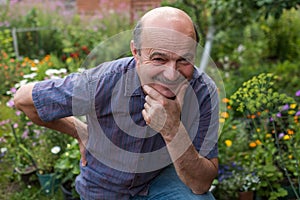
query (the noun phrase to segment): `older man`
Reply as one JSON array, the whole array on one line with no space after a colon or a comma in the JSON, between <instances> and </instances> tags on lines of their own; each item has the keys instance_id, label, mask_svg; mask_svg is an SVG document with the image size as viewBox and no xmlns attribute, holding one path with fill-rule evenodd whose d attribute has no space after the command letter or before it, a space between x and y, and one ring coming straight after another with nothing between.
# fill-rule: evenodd
<instances>
[{"instance_id":1,"label":"older man","mask_svg":"<svg viewBox=\"0 0 300 200\"><path fill-rule=\"evenodd\" d=\"M71 74L63 79L49 80L23 86L18 91L15 97L15 106L21 110L35 123L67 134L78 139L82 156L81 161L81 172L76 181L76 188L82 199L210 199L214 199L209 190L210 186L218 171L217 144L218 120L218 97L215 83L204 73L198 72L194 65L198 40L197 32L190 17L184 12L178 9L170 7L161 7L152 10L145 14L138 23L134 31L134 38L130 45L133 57L129 57L101 64L80 74ZM79 115L86 115L88 127L74 117Z\"/></svg>"}]
</instances>

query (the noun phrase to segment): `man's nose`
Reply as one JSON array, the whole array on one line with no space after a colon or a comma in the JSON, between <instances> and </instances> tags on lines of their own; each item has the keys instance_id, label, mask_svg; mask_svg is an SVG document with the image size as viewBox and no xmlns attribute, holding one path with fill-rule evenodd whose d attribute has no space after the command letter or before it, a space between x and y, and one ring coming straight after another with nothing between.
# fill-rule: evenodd
<instances>
[{"instance_id":1,"label":"man's nose","mask_svg":"<svg viewBox=\"0 0 300 200\"><path fill-rule=\"evenodd\" d=\"M173 62L169 63L169 64L165 66L164 73L163 73L165 78L166 78L171 81L175 81L180 77L180 73L176 70L176 62Z\"/></svg>"}]
</instances>

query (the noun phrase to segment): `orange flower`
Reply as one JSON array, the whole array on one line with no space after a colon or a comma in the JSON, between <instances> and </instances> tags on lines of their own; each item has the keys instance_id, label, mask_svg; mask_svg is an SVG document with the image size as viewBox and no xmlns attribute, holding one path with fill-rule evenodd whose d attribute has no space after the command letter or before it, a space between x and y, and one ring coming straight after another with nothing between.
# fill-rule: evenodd
<instances>
[{"instance_id":1,"label":"orange flower","mask_svg":"<svg viewBox=\"0 0 300 200\"><path fill-rule=\"evenodd\" d=\"M221 115L221 117L225 118L225 119L229 117L229 114L226 112L222 112Z\"/></svg>"},{"instance_id":2,"label":"orange flower","mask_svg":"<svg viewBox=\"0 0 300 200\"><path fill-rule=\"evenodd\" d=\"M255 142L257 145L261 145L262 144L260 140L256 140Z\"/></svg>"},{"instance_id":3,"label":"orange flower","mask_svg":"<svg viewBox=\"0 0 300 200\"><path fill-rule=\"evenodd\" d=\"M250 144L249 142L249 147L254 148L257 146L256 142L251 142Z\"/></svg>"},{"instance_id":4,"label":"orange flower","mask_svg":"<svg viewBox=\"0 0 300 200\"><path fill-rule=\"evenodd\" d=\"M257 116L260 116L261 114L261 112L257 112Z\"/></svg>"},{"instance_id":5,"label":"orange flower","mask_svg":"<svg viewBox=\"0 0 300 200\"><path fill-rule=\"evenodd\" d=\"M232 127L232 129L236 130L234 129L238 128L234 125Z\"/></svg>"},{"instance_id":6,"label":"orange flower","mask_svg":"<svg viewBox=\"0 0 300 200\"><path fill-rule=\"evenodd\" d=\"M230 100L227 98L223 98L222 101L224 103L229 103Z\"/></svg>"},{"instance_id":7,"label":"orange flower","mask_svg":"<svg viewBox=\"0 0 300 200\"><path fill-rule=\"evenodd\" d=\"M294 131L290 129L289 130L288 128L287 133L290 135L294 134Z\"/></svg>"},{"instance_id":8,"label":"orange flower","mask_svg":"<svg viewBox=\"0 0 300 200\"><path fill-rule=\"evenodd\" d=\"M231 110L229 109L233 108L229 105L227 107L227 109Z\"/></svg>"}]
</instances>

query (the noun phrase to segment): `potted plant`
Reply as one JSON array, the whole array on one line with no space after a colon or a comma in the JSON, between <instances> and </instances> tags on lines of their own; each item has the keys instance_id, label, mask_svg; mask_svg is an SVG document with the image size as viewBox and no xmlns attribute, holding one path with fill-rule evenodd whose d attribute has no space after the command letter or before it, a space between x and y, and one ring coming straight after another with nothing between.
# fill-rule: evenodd
<instances>
[{"instance_id":1,"label":"potted plant","mask_svg":"<svg viewBox=\"0 0 300 200\"><path fill-rule=\"evenodd\" d=\"M48 195L53 195L57 190L59 186L61 181L56 172L55 171L54 167L60 156L65 150L67 145L70 140L70 137L61 133L45 128L41 128L41 133L39 137L39 141L33 150L37 153L34 155L34 160L36 161L37 169L38 167L37 175L42 188L43 192Z\"/></svg>"},{"instance_id":2,"label":"potted plant","mask_svg":"<svg viewBox=\"0 0 300 200\"><path fill-rule=\"evenodd\" d=\"M67 146L66 151L60 157L57 161L55 165L55 170L61 180L61 188L63 192L65 200L72 200L79 199L79 195L77 193L75 189L75 181L76 177L80 172L79 164L80 158L80 152L77 140L73 139Z\"/></svg>"},{"instance_id":3,"label":"potted plant","mask_svg":"<svg viewBox=\"0 0 300 200\"><path fill-rule=\"evenodd\" d=\"M33 176L36 172L37 170L37 166L35 161L33 158L31 149L34 147L35 141L34 135L31 129L29 128L31 124L28 124L24 125L24 123L13 123L15 124L10 124L11 130L13 136L12 140L11 149L12 155L11 153L12 158L14 161L14 170L19 174L22 181L27 185L29 185L35 183L35 177ZM24 133L20 134L20 132L22 129Z\"/></svg>"}]
</instances>

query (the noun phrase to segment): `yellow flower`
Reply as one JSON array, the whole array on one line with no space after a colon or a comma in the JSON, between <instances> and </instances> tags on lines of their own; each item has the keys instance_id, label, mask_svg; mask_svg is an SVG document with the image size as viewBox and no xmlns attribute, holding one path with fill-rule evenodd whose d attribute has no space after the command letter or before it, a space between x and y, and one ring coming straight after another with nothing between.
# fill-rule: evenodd
<instances>
[{"instance_id":1,"label":"yellow flower","mask_svg":"<svg viewBox=\"0 0 300 200\"><path fill-rule=\"evenodd\" d=\"M252 143L249 143L249 147L254 148L258 145L254 142L250 142Z\"/></svg>"},{"instance_id":2,"label":"yellow flower","mask_svg":"<svg viewBox=\"0 0 300 200\"><path fill-rule=\"evenodd\" d=\"M268 133L266 134L266 138L268 138L272 137L272 134Z\"/></svg>"},{"instance_id":3,"label":"yellow flower","mask_svg":"<svg viewBox=\"0 0 300 200\"><path fill-rule=\"evenodd\" d=\"M224 123L225 121L225 119L224 118L220 118L219 121L220 123Z\"/></svg>"},{"instance_id":4,"label":"yellow flower","mask_svg":"<svg viewBox=\"0 0 300 200\"><path fill-rule=\"evenodd\" d=\"M288 135L286 135L282 138L285 140L289 140L290 138L290 136Z\"/></svg>"},{"instance_id":5,"label":"yellow flower","mask_svg":"<svg viewBox=\"0 0 300 200\"><path fill-rule=\"evenodd\" d=\"M289 115L294 115L296 111L295 110L291 110L289 111L288 112Z\"/></svg>"},{"instance_id":6,"label":"yellow flower","mask_svg":"<svg viewBox=\"0 0 300 200\"><path fill-rule=\"evenodd\" d=\"M297 105L298 104L291 104L290 107L291 109L295 109Z\"/></svg>"},{"instance_id":7,"label":"yellow flower","mask_svg":"<svg viewBox=\"0 0 300 200\"><path fill-rule=\"evenodd\" d=\"M238 128L234 125L232 127L232 129L236 130L234 129Z\"/></svg>"},{"instance_id":8,"label":"yellow flower","mask_svg":"<svg viewBox=\"0 0 300 200\"><path fill-rule=\"evenodd\" d=\"M232 141L228 139L224 141L226 142L225 143L227 147L233 146L232 145Z\"/></svg>"},{"instance_id":9,"label":"yellow flower","mask_svg":"<svg viewBox=\"0 0 300 200\"><path fill-rule=\"evenodd\" d=\"M262 129L258 128L255 130L259 133L261 130Z\"/></svg>"},{"instance_id":10,"label":"yellow flower","mask_svg":"<svg viewBox=\"0 0 300 200\"><path fill-rule=\"evenodd\" d=\"M221 117L225 118L225 119L229 117L229 114L226 112L222 112L221 115Z\"/></svg>"},{"instance_id":11,"label":"yellow flower","mask_svg":"<svg viewBox=\"0 0 300 200\"><path fill-rule=\"evenodd\" d=\"M294 157L291 155L289 155L288 158L291 159Z\"/></svg>"},{"instance_id":12,"label":"yellow flower","mask_svg":"<svg viewBox=\"0 0 300 200\"><path fill-rule=\"evenodd\" d=\"M70 63L74 60L70 57L68 57L66 61L66 63Z\"/></svg>"}]
</instances>

